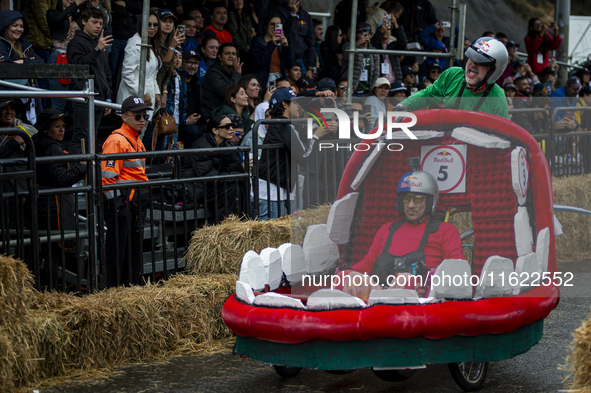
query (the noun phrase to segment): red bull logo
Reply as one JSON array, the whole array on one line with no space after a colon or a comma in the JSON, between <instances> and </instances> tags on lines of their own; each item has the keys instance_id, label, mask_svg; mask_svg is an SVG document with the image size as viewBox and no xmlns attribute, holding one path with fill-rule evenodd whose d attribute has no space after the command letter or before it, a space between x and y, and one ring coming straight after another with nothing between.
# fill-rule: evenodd
<instances>
[{"instance_id":1,"label":"red bull logo","mask_svg":"<svg viewBox=\"0 0 591 393\"><path fill-rule=\"evenodd\" d=\"M455 161L452 157L452 153L446 150L441 150L443 151L438 152L434 158L433 159L434 162L439 163L452 163Z\"/></svg>"},{"instance_id":2,"label":"red bull logo","mask_svg":"<svg viewBox=\"0 0 591 393\"><path fill-rule=\"evenodd\" d=\"M403 182L409 182L413 180L418 180L419 178L415 176L411 175L406 177L403 179Z\"/></svg>"},{"instance_id":3,"label":"red bull logo","mask_svg":"<svg viewBox=\"0 0 591 393\"><path fill-rule=\"evenodd\" d=\"M422 182L412 180L407 182L406 179L401 184L401 188L416 187L422 187ZM417 179L416 176L415 179Z\"/></svg>"},{"instance_id":4,"label":"red bull logo","mask_svg":"<svg viewBox=\"0 0 591 393\"><path fill-rule=\"evenodd\" d=\"M442 151L438 153L437 152L437 156L441 156L445 157L446 156L450 156L451 154L451 153L445 150Z\"/></svg>"},{"instance_id":5,"label":"red bull logo","mask_svg":"<svg viewBox=\"0 0 591 393\"><path fill-rule=\"evenodd\" d=\"M488 42L486 41L482 41L480 42L475 44L474 46L479 49L486 53L490 50L490 46Z\"/></svg>"}]
</instances>

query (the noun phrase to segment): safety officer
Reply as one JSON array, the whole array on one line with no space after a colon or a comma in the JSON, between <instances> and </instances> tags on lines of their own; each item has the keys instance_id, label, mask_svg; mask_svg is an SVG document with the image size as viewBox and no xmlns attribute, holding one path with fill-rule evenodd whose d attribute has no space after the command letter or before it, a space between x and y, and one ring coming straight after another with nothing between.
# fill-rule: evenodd
<instances>
[{"instance_id":1,"label":"safety officer","mask_svg":"<svg viewBox=\"0 0 591 393\"><path fill-rule=\"evenodd\" d=\"M105 221L107 226L106 245L106 287L129 284L140 284L142 256L140 252L141 234L143 219L148 202L148 188L144 187L104 190ZM139 97L131 96L123 101L121 110L123 123L122 127L112 132L103 145L103 154L142 152L146 150L139 136L149 118L146 112L152 109ZM145 158L121 159L107 159L101 162L103 187L117 184L148 181L145 171Z\"/></svg>"}]
</instances>

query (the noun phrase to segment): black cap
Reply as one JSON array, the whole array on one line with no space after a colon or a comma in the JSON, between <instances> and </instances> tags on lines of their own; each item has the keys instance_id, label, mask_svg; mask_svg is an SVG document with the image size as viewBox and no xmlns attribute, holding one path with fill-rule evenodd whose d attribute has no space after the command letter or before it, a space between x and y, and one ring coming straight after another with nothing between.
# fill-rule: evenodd
<instances>
[{"instance_id":1,"label":"black cap","mask_svg":"<svg viewBox=\"0 0 591 393\"><path fill-rule=\"evenodd\" d=\"M157 18L161 20L162 19L168 18L171 17L175 19L175 20L177 19L173 12L168 9L160 9L157 13Z\"/></svg>"},{"instance_id":2,"label":"black cap","mask_svg":"<svg viewBox=\"0 0 591 393\"><path fill-rule=\"evenodd\" d=\"M53 121L63 118L67 125L70 119L69 116L63 113L55 108L50 108L44 110L38 115L37 120L34 126L39 132L43 132L48 129Z\"/></svg>"},{"instance_id":3,"label":"black cap","mask_svg":"<svg viewBox=\"0 0 591 393\"><path fill-rule=\"evenodd\" d=\"M336 93L336 85L334 81L330 78L322 78L318 83L318 87L317 87L319 91L331 90L334 93Z\"/></svg>"},{"instance_id":4,"label":"black cap","mask_svg":"<svg viewBox=\"0 0 591 393\"><path fill-rule=\"evenodd\" d=\"M296 87L297 85L298 89L307 88L312 88L316 87L316 82L312 79L306 76L302 76L296 83Z\"/></svg>"},{"instance_id":5,"label":"black cap","mask_svg":"<svg viewBox=\"0 0 591 393\"><path fill-rule=\"evenodd\" d=\"M436 68L440 69L440 71L442 67L441 66L438 62L434 62L432 63L428 66L428 70L430 70Z\"/></svg>"},{"instance_id":6,"label":"black cap","mask_svg":"<svg viewBox=\"0 0 591 393\"><path fill-rule=\"evenodd\" d=\"M365 22L362 22L357 25L356 32L372 32L372 28L370 24Z\"/></svg>"},{"instance_id":7,"label":"black cap","mask_svg":"<svg viewBox=\"0 0 591 393\"><path fill-rule=\"evenodd\" d=\"M11 104L15 105L15 106L19 107L22 105L22 101L20 99L16 98L11 98L13 99L4 99L0 100L0 109L4 108L6 105Z\"/></svg>"},{"instance_id":8,"label":"black cap","mask_svg":"<svg viewBox=\"0 0 591 393\"><path fill-rule=\"evenodd\" d=\"M130 111L138 112L144 110L153 110L151 107L147 106L142 98L134 96L130 96L124 100L121 106L121 113L124 113Z\"/></svg>"},{"instance_id":9,"label":"black cap","mask_svg":"<svg viewBox=\"0 0 591 393\"><path fill-rule=\"evenodd\" d=\"M520 44L513 42L515 41L510 40L508 41L507 42L506 46L507 48L512 47L520 48Z\"/></svg>"},{"instance_id":10,"label":"black cap","mask_svg":"<svg viewBox=\"0 0 591 393\"><path fill-rule=\"evenodd\" d=\"M415 75L418 74L418 71L413 71L411 67L407 66L402 66L401 68L403 76L405 76L409 74Z\"/></svg>"},{"instance_id":11,"label":"black cap","mask_svg":"<svg viewBox=\"0 0 591 393\"><path fill-rule=\"evenodd\" d=\"M556 75L556 71L551 67L548 66L548 67L543 68L540 75L542 77L548 75Z\"/></svg>"},{"instance_id":12,"label":"black cap","mask_svg":"<svg viewBox=\"0 0 591 393\"><path fill-rule=\"evenodd\" d=\"M200 60L200 56L198 55L197 51L193 50L185 50L182 55L182 59L184 60L188 60L193 57L195 57L199 60Z\"/></svg>"}]
</instances>

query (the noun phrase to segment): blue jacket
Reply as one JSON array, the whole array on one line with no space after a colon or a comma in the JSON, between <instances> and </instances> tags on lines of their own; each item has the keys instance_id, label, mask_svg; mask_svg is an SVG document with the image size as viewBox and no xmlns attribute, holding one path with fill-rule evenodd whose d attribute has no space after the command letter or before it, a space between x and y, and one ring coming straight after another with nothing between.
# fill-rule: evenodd
<instances>
[{"instance_id":1,"label":"blue jacket","mask_svg":"<svg viewBox=\"0 0 591 393\"><path fill-rule=\"evenodd\" d=\"M304 64L307 69L314 66L315 62L315 54L313 32L313 25L311 15L301 7L295 17L291 15L290 11L287 7L287 3L284 3L276 10L280 17L284 26L284 34L288 40L295 59L302 59Z\"/></svg>"},{"instance_id":2,"label":"blue jacket","mask_svg":"<svg viewBox=\"0 0 591 393\"><path fill-rule=\"evenodd\" d=\"M16 11L10 10L0 12L0 62L12 63L16 60L22 59L17 52L13 50L13 46L8 40L4 38L4 30L10 25L19 19L23 19L24 31L20 38L22 49L24 53L23 63L44 63L43 59L38 58L27 38L29 30L27 22L22 14Z\"/></svg>"},{"instance_id":3,"label":"blue jacket","mask_svg":"<svg viewBox=\"0 0 591 393\"><path fill-rule=\"evenodd\" d=\"M261 90L265 92L269 76L271 64L271 59L274 51L277 46L273 41L266 42L262 36L258 36L252 39L250 50L252 65L252 73L257 76L261 85ZM281 66L281 73L283 77L286 77L286 70L290 69L294 62L294 56L290 45L286 47L279 45L279 54Z\"/></svg>"}]
</instances>

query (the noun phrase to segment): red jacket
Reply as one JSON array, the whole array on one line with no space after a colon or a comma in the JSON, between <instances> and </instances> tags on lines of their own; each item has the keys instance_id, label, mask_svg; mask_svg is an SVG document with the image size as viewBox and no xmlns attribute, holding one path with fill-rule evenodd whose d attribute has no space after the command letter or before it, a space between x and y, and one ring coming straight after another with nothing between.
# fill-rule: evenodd
<instances>
[{"instance_id":1,"label":"red jacket","mask_svg":"<svg viewBox=\"0 0 591 393\"><path fill-rule=\"evenodd\" d=\"M532 39L528 34L524 39L528 56L528 62L532 70L536 75L540 76L542 69L549 65L549 59L548 50L555 50L559 48L561 44L561 39L559 34L556 34L553 38L550 34L546 33L546 38L547 44L545 50L539 50L542 43L543 37L537 35ZM538 63L538 54L541 54L543 59L542 63Z\"/></svg>"},{"instance_id":2,"label":"red jacket","mask_svg":"<svg viewBox=\"0 0 591 393\"><path fill-rule=\"evenodd\" d=\"M445 259L464 259L461 241L457 228L452 224L443 222L437 231L429 236L427 243L424 249L426 260L426 264L428 268L436 267ZM399 230L394 234L389 252L398 257L417 250L427 224L426 222L416 225L405 222ZM389 232L389 228L392 222L388 222L381 227L375 236L371 246L364 258L359 262L351 267L356 271L370 274L372 270L374 262L382 252L385 245Z\"/></svg>"}]
</instances>

